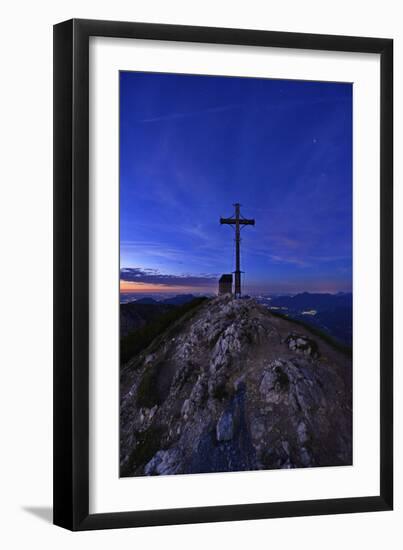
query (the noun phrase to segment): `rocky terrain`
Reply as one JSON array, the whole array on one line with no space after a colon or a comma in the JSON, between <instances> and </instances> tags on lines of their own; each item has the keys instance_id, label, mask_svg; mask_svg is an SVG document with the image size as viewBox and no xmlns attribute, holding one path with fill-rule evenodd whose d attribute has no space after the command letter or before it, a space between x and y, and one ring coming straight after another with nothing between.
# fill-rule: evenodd
<instances>
[{"instance_id":1,"label":"rocky terrain","mask_svg":"<svg viewBox=\"0 0 403 550\"><path fill-rule=\"evenodd\" d=\"M209 300L184 316L153 341L147 349L124 365L121 370L120 476L155 475L343 465L352 464L352 381L351 358L308 330L288 320L275 316L252 299L236 300L228 295Z\"/></svg>"}]
</instances>

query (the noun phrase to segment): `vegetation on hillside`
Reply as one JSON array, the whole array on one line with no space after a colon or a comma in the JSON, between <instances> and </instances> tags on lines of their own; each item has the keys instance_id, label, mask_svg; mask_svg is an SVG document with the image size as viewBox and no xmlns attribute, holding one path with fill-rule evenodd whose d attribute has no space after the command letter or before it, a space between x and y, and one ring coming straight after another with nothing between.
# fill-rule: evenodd
<instances>
[{"instance_id":1,"label":"vegetation on hillside","mask_svg":"<svg viewBox=\"0 0 403 550\"><path fill-rule=\"evenodd\" d=\"M173 324L186 314L196 309L208 299L204 297L200 297L173 309L163 314L146 325L132 332L121 339L120 346L120 364L122 365L148 347L153 341L157 337Z\"/></svg>"},{"instance_id":2,"label":"vegetation on hillside","mask_svg":"<svg viewBox=\"0 0 403 550\"><path fill-rule=\"evenodd\" d=\"M288 315L274 310L270 310L270 314L277 317L287 320L293 323L301 326L308 330L313 334L321 338L326 342L349 357L352 357L352 348L339 342L339 341L333 338L327 333L317 328L310 324L299 319L296 319Z\"/></svg>"}]
</instances>

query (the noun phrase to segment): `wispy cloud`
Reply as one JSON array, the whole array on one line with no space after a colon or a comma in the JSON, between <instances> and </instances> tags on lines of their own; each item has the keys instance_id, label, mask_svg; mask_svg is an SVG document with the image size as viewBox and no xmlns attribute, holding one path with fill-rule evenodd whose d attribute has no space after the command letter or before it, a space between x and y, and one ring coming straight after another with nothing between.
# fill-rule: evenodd
<instances>
[{"instance_id":1,"label":"wispy cloud","mask_svg":"<svg viewBox=\"0 0 403 550\"><path fill-rule=\"evenodd\" d=\"M121 242L121 254L123 265L129 266L142 265L151 265L157 268L164 269L169 265L171 269L182 264L186 261L189 269L207 271L214 268L222 257L222 249L213 239L209 239L200 228L195 228L195 234L193 234L184 227L182 233L187 235L188 239L175 247L170 245L161 238L161 241L141 240L127 240Z\"/></svg>"},{"instance_id":2,"label":"wispy cloud","mask_svg":"<svg viewBox=\"0 0 403 550\"><path fill-rule=\"evenodd\" d=\"M157 259L172 261L179 263L182 263L183 259L183 251L176 247L170 247L158 242L143 240L145 241L137 240L130 241L121 241L121 253L124 253L132 251L138 255L145 256Z\"/></svg>"},{"instance_id":3,"label":"wispy cloud","mask_svg":"<svg viewBox=\"0 0 403 550\"><path fill-rule=\"evenodd\" d=\"M242 104L232 104L226 105L213 107L195 111L187 112L177 112L164 114L160 116L144 119L139 122L146 123L150 123L164 121L169 121L211 114L229 111L242 107Z\"/></svg>"},{"instance_id":4,"label":"wispy cloud","mask_svg":"<svg viewBox=\"0 0 403 550\"><path fill-rule=\"evenodd\" d=\"M285 256L273 255L269 255L270 260L275 263L283 263L290 264L303 268L310 267L311 265L310 263L303 259L297 258L298 257Z\"/></svg>"}]
</instances>

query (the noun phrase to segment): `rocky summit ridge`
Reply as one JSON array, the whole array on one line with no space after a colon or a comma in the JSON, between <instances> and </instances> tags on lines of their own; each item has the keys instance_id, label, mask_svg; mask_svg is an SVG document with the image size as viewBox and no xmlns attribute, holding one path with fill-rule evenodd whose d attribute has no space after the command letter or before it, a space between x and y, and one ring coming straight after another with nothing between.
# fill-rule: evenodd
<instances>
[{"instance_id":1,"label":"rocky summit ridge","mask_svg":"<svg viewBox=\"0 0 403 550\"><path fill-rule=\"evenodd\" d=\"M347 465L352 463L352 380L351 357L308 329L271 313L252 299L235 299L228 295L208 300L173 324L144 351L121 367L120 476L176 474L284 468Z\"/></svg>"}]
</instances>

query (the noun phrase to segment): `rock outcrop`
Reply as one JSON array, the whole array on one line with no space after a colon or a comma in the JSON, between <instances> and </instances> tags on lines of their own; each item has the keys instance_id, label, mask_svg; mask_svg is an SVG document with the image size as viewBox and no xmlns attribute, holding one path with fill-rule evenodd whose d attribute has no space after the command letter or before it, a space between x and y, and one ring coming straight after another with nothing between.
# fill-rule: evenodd
<instances>
[{"instance_id":1,"label":"rock outcrop","mask_svg":"<svg viewBox=\"0 0 403 550\"><path fill-rule=\"evenodd\" d=\"M251 299L239 300L224 296L210 300L178 321L152 343L147 350L127 363L121 370L121 476L176 474L264 469L347 465L352 463L352 374L350 357L307 329L288 320L275 316Z\"/></svg>"}]
</instances>

